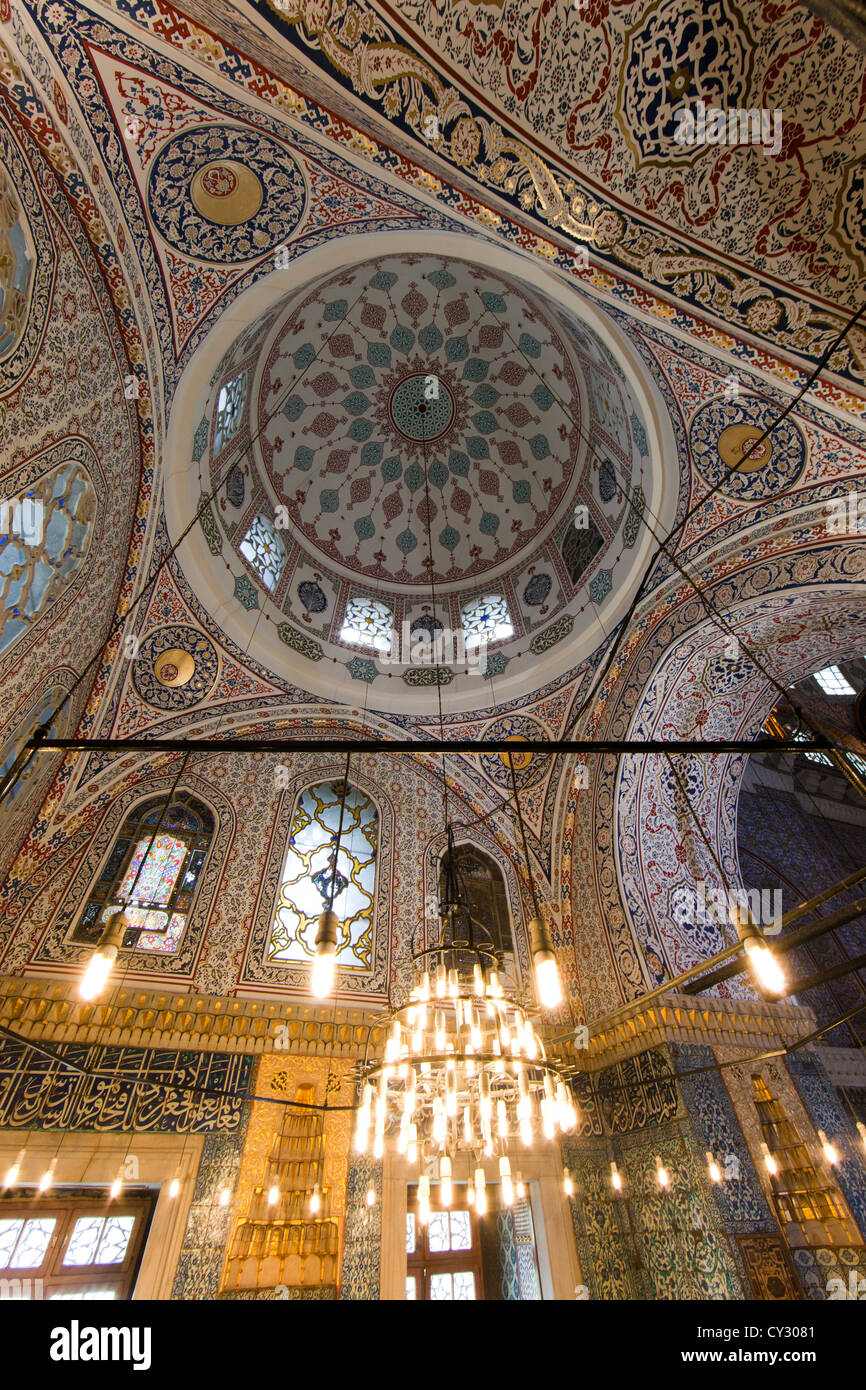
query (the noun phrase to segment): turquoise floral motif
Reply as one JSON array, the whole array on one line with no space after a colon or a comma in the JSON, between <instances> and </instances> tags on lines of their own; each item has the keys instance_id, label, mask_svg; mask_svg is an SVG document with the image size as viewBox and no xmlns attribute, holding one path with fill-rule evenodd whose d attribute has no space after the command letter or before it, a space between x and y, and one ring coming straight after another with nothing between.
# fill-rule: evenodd
<instances>
[{"instance_id":1,"label":"turquoise floral motif","mask_svg":"<svg viewBox=\"0 0 866 1390\"><path fill-rule=\"evenodd\" d=\"M236 576L234 588L234 595L246 609L251 610L259 607L258 592L247 575Z\"/></svg>"},{"instance_id":2,"label":"turquoise floral motif","mask_svg":"<svg viewBox=\"0 0 866 1390\"><path fill-rule=\"evenodd\" d=\"M346 669L353 679L371 683L376 679L377 673L374 662L355 656L347 664Z\"/></svg>"}]
</instances>

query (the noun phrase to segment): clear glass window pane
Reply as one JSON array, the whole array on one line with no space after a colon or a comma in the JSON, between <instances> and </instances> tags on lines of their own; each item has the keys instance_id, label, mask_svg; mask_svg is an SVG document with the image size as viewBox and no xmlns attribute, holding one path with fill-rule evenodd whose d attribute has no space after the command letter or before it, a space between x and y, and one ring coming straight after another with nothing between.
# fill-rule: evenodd
<instances>
[{"instance_id":1,"label":"clear glass window pane","mask_svg":"<svg viewBox=\"0 0 866 1390\"><path fill-rule=\"evenodd\" d=\"M42 1264L56 1224L56 1217L27 1220L20 1234L14 1251L8 1265L9 1268L37 1268Z\"/></svg>"},{"instance_id":2,"label":"clear glass window pane","mask_svg":"<svg viewBox=\"0 0 866 1390\"><path fill-rule=\"evenodd\" d=\"M406 1300L411 1301L416 1301L416 1281L414 1276L407 1276L406 1281Z\"/></svg>"},{"instance_id":3,"label":"clear glass window pane","mask_svg":"<svg viewBox=\"0 0 866 1390\"><path fill-rule=\"evenodd\" d=\"M246 397L247 379L245 372L222 387L218 399L214 445L214 453L218 453L235 434L242 421Z\"/></svg>"},{"instance_id":4,"label":"clear glass window pane","mask_svg":"<svg viewBox=\"0 0 866 1390\"><path fill-rule=\"evenodd\" d=\"M94 1263L103 1265L121 1263L125 1256L135 1222L135 1216L108 1217L99 1245Z\"/></svg>"},{"instance_id":5,"label":"clear glass window pane","mask_svg":"<svg viewBox=\"0 0 866 1390\"><path fill-rule=\"evenodd\" d=\"M832 665L816 673L814 678L824 692L833 695L847 695L856 693L853 687L848 681L837 666Z\"/></svg>"},{"instance_id":6,"label":"clear glass window pane","mask_svg":"<svg viewBox=\"0 0 866 1390\"><path fill-rule=\"evenodd\" d=\"M432 1212L428 1224L428 1244L430 1253L439 1253L449 1251L451 1247L449 1229L449 1214L445 1212Z\"/></svg>"},{"instance_id":7,"label":"clear glass window pane","mask_svg":"<svg viewBox=\"0 0 866 1390\"><path fill-rule=\"evenodd\" d=\"M406 1254L414 1254L416 1247L416 1235L415 1218L413 1213L407 1213L406 1220Z\"/></svg>"},{"instance_id":8,"label":"clear glass window pane","mask_svg":"<svg viewBox=\"0 0 866 1390\"><path fill-rule=\"evenodd\" d=\"M240 545L240 552L256 571L269 591L274 591L286 562L286 552L284 544L272 521L261 513L254 518L246 535Z\"/></svg>"},{"instance_id":9,"label":"clear glass window pane","mask_svg":"<svg viewBox=\"0 0 866 1390\"><path fill-rule=\"evenodd\" d=\"M452 1277L450 1273L432 1275L430 1282L430 1294L431 1300L452 1301L454 1296L452 1285Z\"/></svg>"},{"instance_id":10,"label":"clear glass window pane","mask_svg":"<svg viewBox=\"0 0 866 1390\"><path fill-rule=\"evenodd\" d=\"M82 1217L77 1219L63 1261L63 1266L85 1266L92 1263L105 1221L104 1217Z\"/></svg>"},{"instance_id":11,"label":"clear glass window pane","mask_svg":"<svg viewBox=\"0 0 866 1390\"><path fill-rule=\"evenodd\" d=\"M8 1267L11 1256L15 1248L23 1223L23 1219L2 1219L0 1223L0 1268Z\"/></svg>"},{"instance_id":12,"label":"clear glass window pane","mask_svg":"<svg viewBox=\"0 0 866 1390\"><path fill-rule=\"evenodd\" d=\"M49 1295L49 1301L70 1300L117 1300L117 1294L115 1290L106 1288L83 1291L63 1292L55 1292Z\"/></svg>"},{"instance_id":13,"label":"clear glass window pane","mask_svg":"<svg viewBox=\"0 0 866 1390\"><path fill-rule=\"evenodd\" d=\"M465 1211L451 1211L450 1218L451 1250L462 1251L471 1249L472 1245L471 1224L470 1214Z\"/></svg>"},{"instance_id":14,"label":"clear glass window pane","mask_svg":"<svg viewBox=\"0 0 866 1390\"><path fill-rule=\"evenodd\" d=\"M500 594L489 594L471 601L462 609L462 622L465 641L467 648L477 646L484 642L503 640L513 636L514 631L505 597Z\"/></svg>"},{"instance_id":15,"label":"clear glass window pane","mask_svg":"<svg viewBox=\"0 0 866 1390\"><path fill-rule=\"evenodd\" d=\"M393 626L393 613L390 607L379 600L356 596L349 599L340 633L340 639L344 642L373 648L381 652L390 652Z\"/></svg>"},{"instance_id":16,"label":"clear glass window pane","mask_svg":"<svg viewBox=\"0 0 866 1390\"><path fill-rule=\"evenodd\" d=\"M474 1274L470 1271L460 1271L453 1274L453 1300L471 1301L475 1299Z\"/></svg>"}]
</instances>

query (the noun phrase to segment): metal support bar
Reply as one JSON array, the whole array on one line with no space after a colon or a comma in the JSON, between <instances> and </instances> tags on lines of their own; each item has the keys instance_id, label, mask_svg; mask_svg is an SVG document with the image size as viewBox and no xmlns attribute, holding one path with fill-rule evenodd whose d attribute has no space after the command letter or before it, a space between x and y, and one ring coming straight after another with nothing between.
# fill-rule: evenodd
<instances>
[{"instance_id":1,"label":"metal support bar","mask_svg":"<svg viewBox=\"0 0 866 1390\"><path fill-rule=\"evenodd\" d=\"M866 913L866 898L860 898L855 903L839 909L831 915L786 936L772 939L770 943L774 954L783 954L810 940L820 937L833 930ZM686 987L683 992L689 994L699 993L741 973L746 969L746 964L735 961L715 970ZM791 992L797 992L792 988Z\"/></svg>"},{"instance_id":2,"label":"metal support bar","mask_svg":"<svg viewBox=\"0 0 866 1390\"><path fill-rule=\"evenodd\" d=\"M29 751L114 752L121 754L132 752L211 752L348 753L501 753L529 752L546 755L588 753L624 755L669 754L710 754L799 753L804 750L831 751L832 745L824 739L807 744L771 738L748 740L530 740L422 739L332 738L325 739L169 738L40 738L33 736L26 746Z\"/></svg>"}]
</instances>

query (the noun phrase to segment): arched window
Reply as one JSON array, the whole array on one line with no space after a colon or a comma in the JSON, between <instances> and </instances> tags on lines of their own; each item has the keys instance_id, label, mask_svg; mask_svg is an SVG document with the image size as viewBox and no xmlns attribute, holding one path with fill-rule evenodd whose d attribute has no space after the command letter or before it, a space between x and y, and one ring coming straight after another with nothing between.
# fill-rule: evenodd
<instances>
[{"instance_id":1,"label":"arched window","mask_svg":"<svg viewBox=\"0 0 866 1390\"><path fill-rule=\"evenodd\" d=\"M238 430L242 421L247 391L247 373L242 373L221 388L218 398L213 451L215 455L224 448Z\"/></svg>"},{"instance_id":2,"label":"arched window","mask_svg":"<svg viewBox=\"0 0 866 1390\"><path fill-rule=\"evenodd\" d=\"M177 950L189 917L214 831L214 821L209 809L180 792L163 818L164 798L155 798L137 806L127 817L71 937L71 942L97 944L108 918L121 906L125 906L133 922L124 939L124 947L170 955ZM146 859L130 903L133 883L145 854ZM151 839L158 824L160 829L148 854Z\"/></svg>"},{"instance_id":3,"label":"arched window","mask_svg":"<svg viewBox=\"0 0 866 1390\"><path fill-rule=\"evenodd\" d=\"M334 854L340 817L341 781L327 781L306 788L297 796L267 955L268 962L313 960L318 917L327 907L334 866ZM373 914L379 822L376 806L361 789L349 784L345 799L333 908L340 923L336 958L340 966L372 970L373 944Z\"/></svg>"},{"instance_id":4,"label":"arched window","mask_svg":"<svg viewBox=\"0 0 866 1390\"><path fill-rule=\"evenodd\" d=\"M48 471L19 496L0 500L0 654L8 648L62 592L85 559L90 543L96 511L96 499L89 476L81 463L70 461Z\"/></svg>"},{"instance_id":5,"label":"arched window","mask_svg":"<svg viewBox=\"0 0 866 1390\"><path fill-rule=\"evenodd\" d=\"M478 646L483 643L504 640L512 636L514 631L505 597L501 594L489 594L472 600L462 608L462 623L466 647Z\"/></svg>"},{"instance_id":6,"label":"arched window","mask_svg":"<svg viewBox=\"0 0 866 1390\"><path fill-rule=\"evenodd\" d=\"M373 648L382 652L390 652L393 627L393 613L390 607L380 600L358 596L354 596L348 600L342 626L340 632L340 638L344 642Z\"/></svg>"},{"instance_id":7,"label":"arched window","mask_svg":"<svg viewBox=\"0 0 866 1390\"><path fill-rule=\"evenodd\" d=\"M240 545L240 552L255 570L269 591L274 591L281 575L286 561L286 552L284 544L272 521L267 516L259 514L255 517Z\"/></svg>"},{"instance_id":8,"label":"arched window","mask_svg":"<svg viewBox=\"0 0 866 1390\"><path fill-rule=\"evenodd\" d=\"M513 953L513 943L505 880L501 870L492 858L473 845L462 845L455 848L454 859L458 883L462 899L466 903L473 918L484 926L496 949L505 953ZM440 895L444 889L444 866L440 871Z\"/></svg>"}]
</instances>

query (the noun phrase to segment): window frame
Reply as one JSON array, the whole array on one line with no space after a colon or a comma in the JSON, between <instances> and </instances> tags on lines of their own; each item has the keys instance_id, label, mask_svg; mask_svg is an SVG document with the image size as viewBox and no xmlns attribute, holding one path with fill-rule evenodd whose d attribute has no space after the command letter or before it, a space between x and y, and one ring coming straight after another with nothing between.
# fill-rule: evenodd
<instances>
[{"instance_id":1,"label":"window frame","mask_svg":"<svg viewBox=\"0 0 866 1390\"><path fill-rule=\"evenodd\" d=\"M171 808L178 806L198 819L200 828L196 830L182 829L173 832L186 843L186 851L166 905L152 905L151 909L166 913L165 928L131 927L126 931L121 949L146 951L157 960L176 955L192 920L217 830L217 819L212 809L196 797L178 790L172 799ZM96 901L99 908L94 922L99 923L107 907L121 908L118 896L120 887L141 841L150 839L157 825L146 826L146 819L164 806L164 797L150 796L137 803L126 812L112 838L110 847L69 930L67 940L69 944L82 946L95 945L96 941L85 941L79 936L87 910ZM179 914L176 905L193 856L203 851L204 855L187 908L183 909L184 924L174 950L163 952L152 946L139 945L140 935L163 936L168 933L173 916ZM111 878L103 897L100 890L103 877L121 838L128 840L120 865ZM168 827L162 833L172 833Z\"/></svg>"},{"instance_id":2,"label":"window frame","mask_svg":"<svg viewBox=\"0 0 866 1390\"><path fill-rule=\"evenodd\" d=\"M113 1288L118 1302L132 1298L156 1204L156 1195L148 1188L131 1188L112 1200L107 1189L61 1189L43 1194L35 1191L30 1196L19 1196L20 1188L0 1197L0 1219L55 1219L55 1227L40 1265L35 1267L8 1266L0 1271L0 1279L42 1281L41 1297L47 1301L56 1292L72 1292L78 1295L98 1289ZM109 1264L64 1267L63 1262L77 1221L83 1217L119 1217L131 1215L136 1219L122 1262Z\"/></svg>"},{"instance_id":3,"label":"window frame","mask_svg":"<svg viewBox=\"0 0 866 1390\"><path fill-rule=\"evenodd\" d=\"M431 1192L430 1213L466 1211L470 1215L471 1249L464 1251L429 1252L429 1223L422 1226L418 1219L417 1208L417 1187L410 1185L408 1190L407 1215L413 1216L415 1221L415 1252L406 1254L406 1278L414 1277L416 1282L415 1301L430 1301L430 1281L433 1274L472 1272L475 1283L475 1301L484 1301L483 1258L481 1246L481 1222L476 1210L465 1200L456 1200L446 1209ZM455 1189L455 1199L461 1190Z\"/></svg>"}]
</instances>

